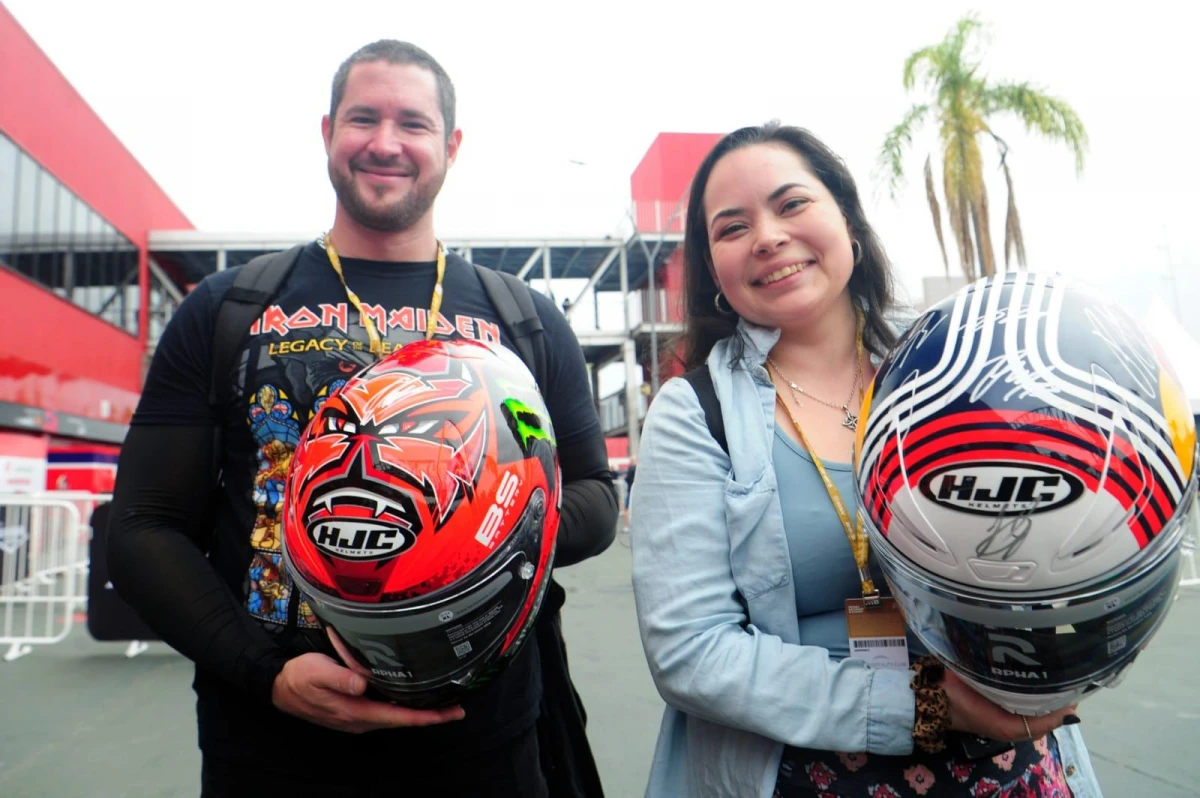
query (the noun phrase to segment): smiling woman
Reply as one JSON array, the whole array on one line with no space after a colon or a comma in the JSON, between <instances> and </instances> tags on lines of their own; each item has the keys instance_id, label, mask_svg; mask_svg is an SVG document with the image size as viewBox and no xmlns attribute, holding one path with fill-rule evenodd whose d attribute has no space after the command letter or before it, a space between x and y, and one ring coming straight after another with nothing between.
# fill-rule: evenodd
<instances>
[{"instance_id":1,"label":"smiling woman","mask_svg":"<svg viewBox=\"0 0 1200 798\"><path fill-rule=\"evenodd\" d=\"M685 238L686 292L689 318L685 330L688 369L702 366L717 341L728 338L735 359L742 344L734 334L739 320L780 332L780 340L770 353L770 366L790 391L780 396L780 419L789 431L798 420L818 451L847 453L853 441L853 411L870 376L864 351L882 355L895 338L884 316L892 304L892 277L887 257L862 209L853 179L842 161L817 138L803 129L772 125L739 130L722 140L702 163L692 187ZM855 331L861 320L863 351L859 351ZM801 446L799 433L788 433Z\"/></svg>"},{"instance_id":2,"label":"smiling woman","mask_svg":"<svg viewBox=\"0 0 1200 798\"><path fill-rule=\"evenodd\" d=\"M839 158L807 131L773 124L736 131L718 142L693 178L685 234L687 376L665 384L647 414L631 506L634 590L643 645L658 690L667 702L647 796L855 796L1068 795L1065 773L1078 774L1069 787L1076 797L1097 795L1077 730L1048 735L1069 720L1071 708L1028 719L1011 714L935 667L909 669L909 651L925 653L908 631L870 551L862 520L847 508L855 493L851 458L861 405L877 364L894 342L889 261L863 213L853 179ZM705 393L718 407L726 442L714 440ZM966 750L976 736L993 742Z\"/></svg>"},{"instance_id":3,"label":"smiling woman","mask_svg":"<svg viewBox=\"0 0 1200 798\"><path fill-rule=\"evenodd\" d=\"M801 158L786 145L768 144L732 152L713 168L705 193L705 207L709 215L710 255L714 277L719 289L738 314L764 326L781 327L808 322L813 317L850 300L843 290L853 267L852 243L848 227L836 201Z\"/></svg>"},{"instance_id":4,"label":"smiling woman","mask_svg":"<svg viewBox=\"0 0 1200 798\"><path fill-rule=\"evenodd\" d=\"M733 334L739 318L748 311L750 320L763 323L790 318L793 310L828 311L841 291L865 316L864 336L869 350L881 354L895 338L883 315L892 305L892 277L888 259L864 213L851 175L839 157L808 131L772 124L735 131L720 142L702 163L693 182L688 207L702 211L688 215L685 237L686 303L690 323L686 330L686 364L690 369L702 364L716 342ZM780 269L800 274L811 265L823 273L821 290L808 289L793 297L790 288L801 280L786 281ZM740 298L734 313L722 312L716 302L728 307L729 291ZM785 250L775 249L785 231L796 235ZM784 283L764 292L767 281Z\"/></svg>"}]
</instances>

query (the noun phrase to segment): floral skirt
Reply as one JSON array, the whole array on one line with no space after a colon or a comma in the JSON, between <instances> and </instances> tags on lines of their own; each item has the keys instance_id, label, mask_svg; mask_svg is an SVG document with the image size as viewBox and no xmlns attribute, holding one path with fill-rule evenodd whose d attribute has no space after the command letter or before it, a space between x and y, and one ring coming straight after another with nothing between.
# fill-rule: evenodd
<instances>
[{"instance_id":1,"label":"floral skirt","mask_svg":"<svg viewBox=\"0 0 1200 798\"><path fill-rule=\"evenodd\" d=\"M1067 784L1058 747L1052 734L1035 741L1019 743L1013 748L994 757L974 760L956 758L952 745L938 755L916 751L910 756L888 756L862 753L849 754L785 747L774 793L775 798L796 798L801 797L838 798L934 798L967 796L977 798L1070 798L1071 792Z\"/></svg>"}]
</instances>

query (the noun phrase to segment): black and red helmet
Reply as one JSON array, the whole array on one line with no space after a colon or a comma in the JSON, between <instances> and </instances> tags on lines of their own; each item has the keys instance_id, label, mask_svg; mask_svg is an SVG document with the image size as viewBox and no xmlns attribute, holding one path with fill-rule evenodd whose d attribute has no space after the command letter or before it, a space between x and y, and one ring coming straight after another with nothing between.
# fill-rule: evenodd
<instances>
[{"instance_id":1,"label":"black and red helmet","mask_svg":"<svg viewBox=\"0 0 1200 798\"><path fill-rule=\"evenodd\" d=\"M549 581L558 525L561 488L553 429L533 376L514 353L469 341L415 342L361 371L324 403L302 435L291 464L284 501L283 560L322 624L333 628L357 662L370 671L370 683L388 698L413 707L455 704L463 692L488 680L511 660L529 632Z\"/></svg>"}]
</instances>

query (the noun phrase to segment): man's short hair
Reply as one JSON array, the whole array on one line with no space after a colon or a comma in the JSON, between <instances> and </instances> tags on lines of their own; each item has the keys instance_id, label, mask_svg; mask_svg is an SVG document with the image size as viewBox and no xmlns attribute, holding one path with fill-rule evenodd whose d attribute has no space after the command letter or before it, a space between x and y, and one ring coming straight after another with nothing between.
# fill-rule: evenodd
<instances>
[{"instance_id":1,"label":"man's short hair","mask_svg":"<svg viewBox=\"0 0 1200 798\"><path fill-rule=\"evenodd\" d=\"M431 72L437 80L439 106L444 122L446 139L454 131L456 98L454 86L445 70L429 53L411 43L389 39L381 39L360 48L340 65L333 79L330 108L330 121L334 125L337 110L344 96L350 72L356 64L382 61L390 64L418 66Z\"/></svg>"}]
</instances>

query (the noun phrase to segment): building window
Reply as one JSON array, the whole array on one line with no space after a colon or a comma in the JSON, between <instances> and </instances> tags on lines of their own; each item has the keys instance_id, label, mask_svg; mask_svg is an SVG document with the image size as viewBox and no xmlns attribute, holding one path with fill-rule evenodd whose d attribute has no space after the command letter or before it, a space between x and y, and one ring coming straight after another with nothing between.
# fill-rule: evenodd
<instances>
[{"instance_id":1,"label":"building window","mask_svg":"<svg viewBox=\"0 0 1200 798\"><path fill-rule=\"evenodd\" d=\"M137 334L139 293L137 279L137 247L7 137L0 133L0 263L48 288L60 296L132 334Z\"/></svg>"},{"instance_id":2,"label":"building window","mask_svg":"<svg viewBox=\"0 0 1200 798\"><path fill-rule=\"evenodd\" d=\"M11 256L16 219L17 191L17 175L19 151L8 138L0 134L0 262L8 263Z\"/></svg>"}]
</instances>

